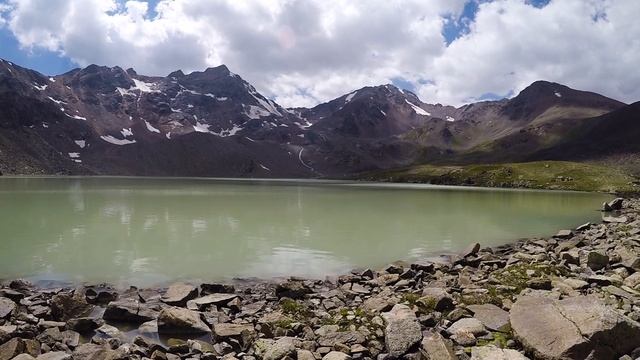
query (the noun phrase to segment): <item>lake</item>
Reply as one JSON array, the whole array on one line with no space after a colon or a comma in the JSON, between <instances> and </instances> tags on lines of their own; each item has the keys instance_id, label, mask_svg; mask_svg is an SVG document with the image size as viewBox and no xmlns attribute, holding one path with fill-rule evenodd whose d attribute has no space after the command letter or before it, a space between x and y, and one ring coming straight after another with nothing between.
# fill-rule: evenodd
<instances>
[{"instance_id":1,"label":"lake","mask_svg":"<svg viewBox=\"0 0 640 360\"><path fill-rule=\"evenodd\" d=\"M502 244L526 237L551 235L561 228L569 228L588 221L600 221L601 213L597 210L610 195L589 193L487 189L442 186L357 183L330 181L278 181L160 178L81 177L0 177L0 279L19 278L75 282L109 282L113 284L147 286L179 280L206 281L236 278L269 278L294 275L317 278L347 272L353 268L380 267L397 260L412 260L459 251L472 242L478 242L485 246Z\"/></svg>"}]
</instances>

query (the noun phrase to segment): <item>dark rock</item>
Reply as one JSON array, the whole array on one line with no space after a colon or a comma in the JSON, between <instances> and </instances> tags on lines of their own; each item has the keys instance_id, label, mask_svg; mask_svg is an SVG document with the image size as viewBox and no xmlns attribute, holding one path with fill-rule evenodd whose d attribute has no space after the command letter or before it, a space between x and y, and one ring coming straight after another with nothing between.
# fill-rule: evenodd
<instances>
[{"instance_id":1,"label":"dark rock","mask_svg":"<svg viewBox=\"0 0 640 360\"><path fill-rule=\"evenodd\" d=\"M527 287L532 289L539 290L551 290L552 288L552 283L550 279L546 278L534 278L527 281Z\"/></svg>"},{"instance_id":2,"label":"dark rock","mask_svg":"<svg viewBox=\"0 0 640 360\"><path fill-rule=\"evenodd\" d=\"M623 198L617 198L613 200L612 201L603 203L603 207L602 210L606 212L621 210L623 206L624 200Z\"/></svg>"},{"instance_id":3,"label":"dark rock","mask_svg":"<svg viewBox=\"0 0 640 360\"><path fill-rule=\"evenodd\" d=\"M116 300L118 296L117 290L107 287L90 287L85 290L85 297L87 302L91 304L96 304L103 305Z\"/></svg>"},{"instance_id":4,"label":"dark rock","mask_svg":"<svg viewBox=\"0 0 640 360\"><path fill-rule=\"evenodd\" d=\"M465 257L475 255L477 254L480 249L481 245L480 244L476 242L469 245L459 254L463 257Z\"/></svg>"},{"instance_id":5,"label":"dark rock","mask_svg":"<svg viewBox=\"0 0 640 360\"><path fill-rule=\"evenodd\" d=\"M65 321L75 317L80 317L90 312L93 306L87 302L84 296L79 291L75 291L71 293L64 293L53 296L50 303L51 307L51 314L54 320Z\"/></svg>"},{"instance_id":6,"label":"dark rock","mask_svg":"<svg viewBox=\"0 0 640 360\"><path fill-rule=\"evenodd\" d=\"M114 301L108 304L103 315L103 318L108 321L139 323L150 321L158 317L158 312L149 308L146 305L134 300L120 300L118 301Z\"/></svg>"},{"instance_id":7,"label":"dark rock","mask_svg":"<svg viewBox=\"0 0 640 360\"><path fill-rule=\"evenodd\" d=\"M278 298L282 298L285 297L293 299L303 299L307 294L311 293L311 289L305 285L302 281L289 281L284 283L278 284L275 291Z\"/></svg>"},{"instance_id":8,"label":"dark rock","mask_svg":"<svg viewBox=\"0 0 640 360\"><path fill-rule=\"evenodd\" d=\"M587 264L588 267L595 271L605 268L609 263L609 257L605 254L596 251L592 251L588 253Z\"/></svg>"},{"instance_id":9,"label":"dark rock","mask_svg":"<svg viewBox=\"0 0 640 360\"><path fill-rule=\"evenodd\" d=\"M84 317L78 318L71 319L66 322L66 326L68 329L76 331L82 334L88 333L98 328L104 324L104 320L100 319L88 317Z\"/></svg>"},{"instance_id":10,"label":"dark rock","mask_svg":"<svg viewBox=\"0 0 640 360\"><path fill-rule=\"evenodd\" d=\"M233 293L235 292L235 288L233 285L212 283L213 284L201 284L200 289L201 287L201 294L204 295L219 293Z\"/></svg>"}]
</instances>

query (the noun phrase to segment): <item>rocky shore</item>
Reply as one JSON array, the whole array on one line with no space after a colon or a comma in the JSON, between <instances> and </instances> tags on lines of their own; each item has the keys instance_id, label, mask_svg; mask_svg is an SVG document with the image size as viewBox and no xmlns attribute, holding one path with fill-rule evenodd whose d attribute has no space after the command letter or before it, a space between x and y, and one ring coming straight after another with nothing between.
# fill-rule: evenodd
<instances>
[{"instance_id":1,"label":"rocky shore","mask_svg":"<svg viewBox=\"0 0 640 360\"><path fill-rule=\"evenodd\" d=\"M529 239L494 248L484 248L475 243L446 263L392 264L381 270L364 269L322 281L291 279L280 283L234 284L173 284L167 289L131 289L119 291L106 285L43 289L18 279L0 286L0 360L127 359L177 360L182 359L302 360L395 359L640 359L640 200L624 199L607 204L603 223L582 225L576 229L559 231L555 237Z\"/></svg>"}]
</instances>

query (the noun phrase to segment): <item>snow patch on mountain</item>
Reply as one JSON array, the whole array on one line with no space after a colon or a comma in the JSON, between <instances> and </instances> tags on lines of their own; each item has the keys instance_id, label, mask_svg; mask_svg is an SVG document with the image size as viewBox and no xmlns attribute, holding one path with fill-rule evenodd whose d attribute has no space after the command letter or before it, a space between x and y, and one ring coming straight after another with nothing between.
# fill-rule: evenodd
<instances>
[{"instance_id":1,"label":"snow patch on mountain","mask_svg":"<svg viewBox=\"0 0 640 360\"><path fill-rule=\"evenodd\" d=\"M76 145L78 145L81 149L86 147L86 141L84 140L76 140L74 141Z\"/></svg>"},{"instance_id":2,"label":"snow patch on mountain","mask_svg":"<svg viewBox=\"0 0 640 360\"><path fill-rule=\"evenodd\" d=\"M149 132L160 133L160 130L152 126L148 121L144 120L147 130L151 131Z\"/></svg>"},{"instance_id":3,"label":"snow patch on mountain","mask_svg":"<svg viewBox=\"0 0 640 360\"><path fill-rule=\"evenodd\" d=\"M197 132L206 133L210 133L209 129L210 125L208 124L201 123L197 121L196 123L197 124L193 126L195 131Z\"/></svg>"},{"instance_id":4,"label":"snow patch on mountain","mask_svg":"<svg viewBox=\"0 0 640 360\"><path fill-rule=\"evenodd\" d=\"M346 103L350 102L357 93L357 91L355 91L347 95L345 99L345 103Z\"/></svg>"},{"instance_id":5,"label":"snow patch on mountain","mask_svg":"<svg viewBox=\"0 0 640 360\"><path fill-rule=\"evenodd\" d=\"M86 121L87 119L88 118L77 115L70 115L66 113L65 114L66 116L71 118L81 120Z\"/></svg>"},{"instance_id":6,"label":"snow patch on mountain","mask_svg":"<svg viewBox=\"0 0 640 360\"><path fill-rule=\"evenodd\" d=\"M134 88L130 88L130 90L136 89L141 91L142 92L160 92L159 90L155 90L152 88L156 87L156 83L147 83L143 81L136 79L132 79L135 85L135 87Z\"/></svg>"},{"instance_id":7,"label":"snow patch on mountain","mask_svg":"<svg viewBox=\"0 0 640 360\"><path fill-rule=\"evenodd\" d=\"M259 119L259 118L268 116L272 115L270 112L260 107L253 105L248 105L249 111L245 111L245 115L249 117L251 119Z\"/></svg>"},{"instance_id":8,"label":"snow patch on mountain","mask_svg":"<svg viewBox=\"0 0 640 360\"><path fill-rule=\"evenodd\" d=\"M265 170L267 171L271 171L269 168L260 163L259 162L259 166Z\"/></svg>"},{"instance_id":9,"label":"snow patch on mountain","mask_svg":"<svg viewBox=\"0 0 640 360\"><path fill-rule=\"evenodd\" d=\"M415 112L416 114L424 116L431 116L431 114L418 106L410 102L409 100L405 99L405 102L411 106Z\"/></svg>"},{"instance_id":10,"label":"snow patch on mountain","mask_svg":"<svg viewBox=\"0 0 640 360\"><path fill-rule=\"evenodd\" d=\"M53 98L50 96L48 96L48 100L49 99L55 103L59 105L61 104L65 104L67 103L61 100L56 100L58 99Z\"/></svg>"},{"instance_id":11,"label":"snow patch on mountain","mask_svg":"<svg viewBox=\"0 0 640 360\"><path fill-rule=\"evenodd\" d=\"M123 136L124 137L133 136L133 132L132 132L131 128L123 128L120 132Z\"/></svg>"},{"instance_id":12,"label":"snow patch on mountain","mask_svg":"<svg viewBox=\"0 0 640 360\"><path fill-rule=\"evenodd\" d=\"M118 145L122 146L123 145L127 145L136 143L136 140L120 139L116 138L111 135L106 135L100 136L100 138L105 141L114 145Z\"/></svg>"},{"instance_id":13,"label":"snow patch on mountain","mask_svg":"<svg viewBox=\"0 0 640 360\"><path fill-rule=\"evenodd\" d=\"M445 115L445 120L450 122L454 122L455 120L456 119L452 117L447 115L446 117Z\"/></svg>"},{"instance_id":14,"label":"snow patch on mountain","mask_svg":"<svg viewBox=\"0 0 640 360\"><path fill-rule=\"evenodd\" d=\"M42 91L46 90L48 86L47 84L43 85L39 85L35 83L33 83L33 87L38 90L41 91Z\"/></svg>"},{"instance_id":15,"label":"snow patch on mountain","mask_svg":"<svg viewBox=\"0 0 640 360\"><path fill-rule=\"evenodd\" d=\"M562 96L562 94L556 91L555 93L554 91L554 95L559 98L563 97Z\"/></svg>"}]
</instances>

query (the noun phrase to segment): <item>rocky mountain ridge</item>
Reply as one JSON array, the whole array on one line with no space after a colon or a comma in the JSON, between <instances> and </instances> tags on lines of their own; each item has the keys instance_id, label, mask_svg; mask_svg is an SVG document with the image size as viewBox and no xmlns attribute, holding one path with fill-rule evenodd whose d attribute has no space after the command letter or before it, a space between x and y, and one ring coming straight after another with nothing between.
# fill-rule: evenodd
<instances>
[{"instance_id":1,"label":"rocky mountain ridge","mask_svg":"<svg viewBox=\"0 0 640 360\"><path fill-rule=\"evenodd\" d=\"M130 69L92 65L50 78L2 59L0 66L0 172L8 174L95 174L128 175L277 177L339 177L361 172L424 163L517 160L562 156L589 140L566 136L572 133L594 136L585 127L598 127L604 120L599 117L635 116L637 108L597 94L575 90L559 84L537 81L512 99L480 102L459 107L425 103L409 91L389 85L362 88L312 108L286 109L261 94L251 85L224 65L186 74L178 70L165 77L142 76ZM564 138L571 139L571 145L564 145ZM631 121L626 121L627 126L637 126Z\"/></svg>"}]
</instances>

